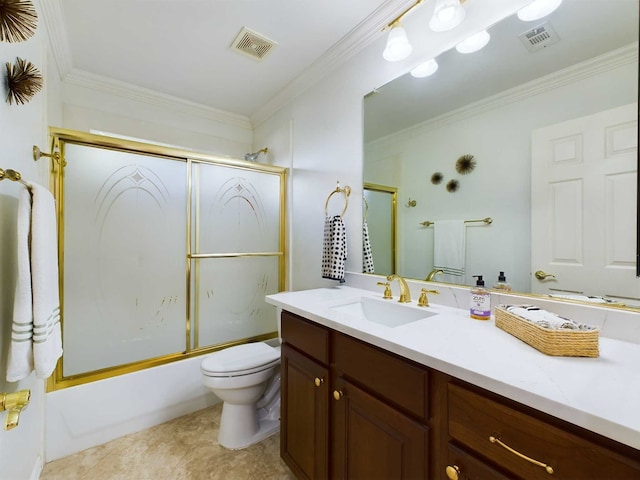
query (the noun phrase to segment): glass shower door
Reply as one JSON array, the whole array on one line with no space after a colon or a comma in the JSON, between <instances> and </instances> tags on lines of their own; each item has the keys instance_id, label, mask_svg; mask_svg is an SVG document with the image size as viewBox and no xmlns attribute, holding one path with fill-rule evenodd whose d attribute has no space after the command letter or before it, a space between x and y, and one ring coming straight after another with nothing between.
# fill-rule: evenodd
<instances>
[{"instance_id":1,"label":"glass shower door","mask_svg":"<svg viewBox=\"0 0 640 480\"><path fill-rule=\"evenodd\" d=\"M281 175L227 166L193 162L193 211L192 266L195 288L193 304L193 348L221 345L273 335L276 330L276 308L265 303L264 295L279 292L283 249L281 235Z\"/></svg>"},{"instance_id":2,"label":"glass shower door","mask_svg":"<svg viewBox=\"0 0 640 480\"><path fill-rule=\"evenodd\" d=\"M186 230L186 162L161 157L74 144L66 144L64 175L64 284L64 304L64 340L63 373L65 377L184 351L186 347L185 324L186 300L185 272Z\"/></svg>"}]
</instances>

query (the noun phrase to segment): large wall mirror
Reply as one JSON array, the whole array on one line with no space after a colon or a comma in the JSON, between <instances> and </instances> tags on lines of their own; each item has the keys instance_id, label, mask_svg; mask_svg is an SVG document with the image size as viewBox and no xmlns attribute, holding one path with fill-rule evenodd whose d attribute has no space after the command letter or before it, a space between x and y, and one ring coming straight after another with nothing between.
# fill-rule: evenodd
<instances>
[{"instance_id":1,"label":"large wall mirror","mask_svg":"<svg viewBox=\"0 0 640 480\"><path fill-rule=\"evenodd\" d=\"M638 0L565 0L552 15L534 22L522 22L514 15L489 28L490 44L476 53L462 54L453 49L438 56L439 70L427 78L414 78L409 73L369 93L364 100L364 182L398 188L396 272L408 278L475 285L474 275L483 275L488 286L492 286L502 271L514 291L640 308L640 279L636 277L637 234L638 110Z\"/></svg>"}]
</instances>

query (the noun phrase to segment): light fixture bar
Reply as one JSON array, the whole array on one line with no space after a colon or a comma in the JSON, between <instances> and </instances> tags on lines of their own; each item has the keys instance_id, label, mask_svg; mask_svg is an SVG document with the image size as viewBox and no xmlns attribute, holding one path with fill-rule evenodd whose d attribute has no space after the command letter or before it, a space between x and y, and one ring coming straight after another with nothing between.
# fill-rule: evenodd
<instances>
[{"instance_id":1,"label":"light fixture bar","mask_svg":"<svg viewBox=\"0 0 640 480\"><path fill-rule=\"evenodd\" d=\"M395 26L399 25L403 17L413 10L418 6L423 3L424 3L425 0L416 0L416 1L413 5L409 7L394 19L385 26L382 30L383 32Z\"/></svg>"}]
</instances>

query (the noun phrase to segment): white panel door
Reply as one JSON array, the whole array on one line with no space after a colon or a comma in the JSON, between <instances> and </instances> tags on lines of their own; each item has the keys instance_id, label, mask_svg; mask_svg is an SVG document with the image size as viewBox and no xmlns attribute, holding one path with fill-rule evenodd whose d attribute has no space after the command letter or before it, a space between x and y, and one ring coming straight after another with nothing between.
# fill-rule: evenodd
<instances>
[{"instance_id":1,"label":"white panel door","mask_svg":"<svg viewBox=\"0 0 640 480\"><path fill-rule=\"evenodd\" d=\"M637 104L635 103L547 127L534 131L532 137L532 276L532 292L542 294L605 296L625 302L630 299L640 299L640 280L636 278L637 140ZM554 276L543 279L535 278L538 270Z\"/></svg>"}]
</instances>

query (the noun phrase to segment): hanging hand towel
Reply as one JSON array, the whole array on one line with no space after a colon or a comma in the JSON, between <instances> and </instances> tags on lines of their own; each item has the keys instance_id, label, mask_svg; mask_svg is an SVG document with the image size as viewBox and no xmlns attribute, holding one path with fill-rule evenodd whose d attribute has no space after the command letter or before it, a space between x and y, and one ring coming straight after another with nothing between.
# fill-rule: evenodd
<instances>
[{"instance_id":1,"label":"hanging hand towel","mask_svg":"<svg viewBox=\"0 0 640 480\"><path fill-rule=\"evenodd\" d=\"M322 269L322 277L327 279L338 280L344 284L345 268L345 263L347 256L346 229L341 217L338 215L325 218L323 246Z\"/></svg>"},{"instance_id":2,"label":"hanging hand towel","mask_svg":"<svg viewBox=\"0 0 640 480\"><path fill-rule=\"evenodd\" d=\"M363 222L363 273L374 273L374 266L373 257L369 234L368 225L365 218Z\"/></svg>"},{"instance_id":3,"label":"hanging hand towel","mask_svg":"<svg viewBox=\"0 0 640 480\"><path fill-rule=\"evenodd\" d=\"M50 192L40 185L31 184L31 196L26 190L20 194L18 212L18 277L15 296L14 317L7 372L7 381L16 381L27 376L34 369L38 378L47 378L53 373L58 359L62 354L58 281L57 244L55 202Z\"/></svg>"},{"instance_id":4,"label":"hanging hand towel","mask_svg":"<svg viewBox=\"0 0 640 480\"><path fill-rule=\"evenodd\" d=\"M438 279L443 282L460 284L464 284L465 262L465 225L463 220L448 220L446 221L436 221L434 227L434 269L439 269L443 271L444 275Z\"/></svg>"},{"instance_id":5,"label":"hanging hand towel","mask_svg":"<svg viewBox=\"0 0 640 480\"><path fill-rule=\"evenodd\" d=\"M33 318L31 283L31 273L29 247L31 212L31 195L27 189L23 189L20 193L18 204L17 217L17 276L13 312L13 321L6 376L7 381L12 382L20 380L28 376L33 370L33 346L32 342Z\"/></svg>"}]
</instances>

